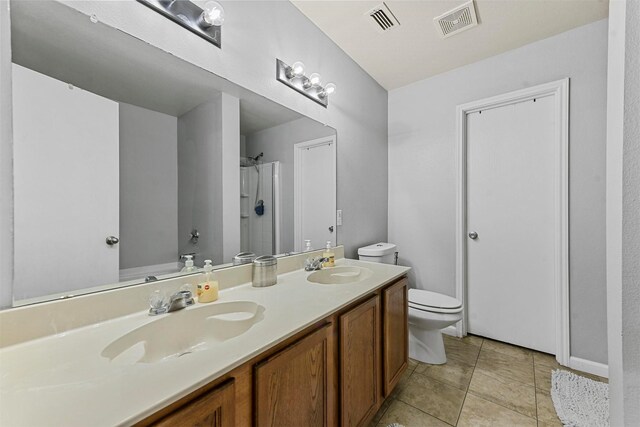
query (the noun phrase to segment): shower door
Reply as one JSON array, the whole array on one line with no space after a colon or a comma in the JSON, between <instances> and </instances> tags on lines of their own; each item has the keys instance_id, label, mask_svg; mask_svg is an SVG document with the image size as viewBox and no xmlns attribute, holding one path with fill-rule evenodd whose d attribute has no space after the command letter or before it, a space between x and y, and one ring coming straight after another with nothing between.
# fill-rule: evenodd
<instances>
[{"instance_id":1,"label":"shower door","mask_svg":"<svg viewBox=\"0 0 640 427\"><path fill-rule=\"evenodd\" d=\"M271 162L252 166L241 166L241 252L252 252L259 255L269 255L281 253L280 242L280 216L280 178L279 174L280 162ZM255 209L261 202L263 209Z\"/></svg>"}]
</instances>

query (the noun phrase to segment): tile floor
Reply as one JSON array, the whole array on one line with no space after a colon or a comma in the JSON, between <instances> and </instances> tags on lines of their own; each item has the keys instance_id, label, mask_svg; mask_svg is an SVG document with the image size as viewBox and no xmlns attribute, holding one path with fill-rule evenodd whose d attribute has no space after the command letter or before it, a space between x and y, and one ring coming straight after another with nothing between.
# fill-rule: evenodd
<instances>
[{"instance_id":1,"label":"tile floor","mask_svg":"<svg viewBox=\"0 0 640 427\"><path fill-rule=\"evenodd\" d=\"M370 426L385 427L395 422L408 427L484 426L499 427L530 426L535 427L562 426L556 415L550 395L551 371L560 367L553 356L527 349L475 336L468 336L462 339L445 336L445 344L448 360L445 365L430 365L411 360L408 368L400 382L390 397L386 399ZM602 381L606 379L583 373L576 372L590 378Z\"/></svg>"}]
</instances>

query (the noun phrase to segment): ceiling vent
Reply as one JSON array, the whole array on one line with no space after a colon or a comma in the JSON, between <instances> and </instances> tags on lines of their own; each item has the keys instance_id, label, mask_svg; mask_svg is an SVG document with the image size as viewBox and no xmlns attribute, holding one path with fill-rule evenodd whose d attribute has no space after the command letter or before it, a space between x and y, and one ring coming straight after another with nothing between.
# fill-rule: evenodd
<instances>
[{"instance_id":1,"label":"ceiling vent","mask_svg":"<svg viewBox=\"0 0 640 427\"><path fill-rule=\"evenodd\" d=\"M381 3L381 4L372 9L368 11L365 15L369 17L372 24L376 30L380 33L384 33L400 26L399 22L391 11L385 3Z\"/></svg>"},{"instance_id":2,"label":"ceiling vent","mask_svg":"<svg viewBox=\"0 0 640 427\"><path fill-rule=\"evenodd\" d=\"M470 1L435 18L434 19L434 23L441 37L445 38L469 29L478 25L477 17L473 0Z\"/></svg>"}]
</instances>

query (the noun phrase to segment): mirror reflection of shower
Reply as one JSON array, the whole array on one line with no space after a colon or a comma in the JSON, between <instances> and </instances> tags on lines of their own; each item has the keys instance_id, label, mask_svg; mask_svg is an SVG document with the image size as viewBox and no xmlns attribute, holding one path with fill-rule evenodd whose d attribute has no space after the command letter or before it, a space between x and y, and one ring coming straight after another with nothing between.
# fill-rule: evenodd
<instances>
[{"instance_id":1,"label":"mirror reflection of shower","mask_svg":"<svg viewBox=\"0 0 640 427\"><path fill-rule=\"evenodd\" d=\"M280 247L280 162L278 161L264 163L262 159L264 155L262 152L252 157L240 157L240 188L241 240L241 251L262 254L277 254L281 252Z\"/></svg>"}]
</instances>

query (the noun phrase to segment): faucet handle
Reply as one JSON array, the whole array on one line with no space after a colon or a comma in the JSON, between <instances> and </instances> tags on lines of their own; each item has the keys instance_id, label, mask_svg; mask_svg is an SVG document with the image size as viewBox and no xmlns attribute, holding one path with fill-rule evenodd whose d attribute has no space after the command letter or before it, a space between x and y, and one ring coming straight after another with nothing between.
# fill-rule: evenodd
<instances>
[{"instance_id":1,"label":"faucet handle","mask_svg":"<svg viewBox=\"0 0 640 427\"><path fill-rule=\"evenodd\" d=\"M165 313L168 311L169 301L165 293L159 290L154 290L156 291L152 292L149 298L149 303L150 307L149 312L150 315L155 315Z\"/></svg>"},{"instance_id":2,"label":"faucet handle","mask_svg":"<svg viewBox=\"0 0 640 427\"><path fill-rule=\"evenodd\" d=\"M315 261L316 260L312 257L307 257L304 262L304 266L305 270L309 271L312 268Z\"/></svg>"}]
</instances>

